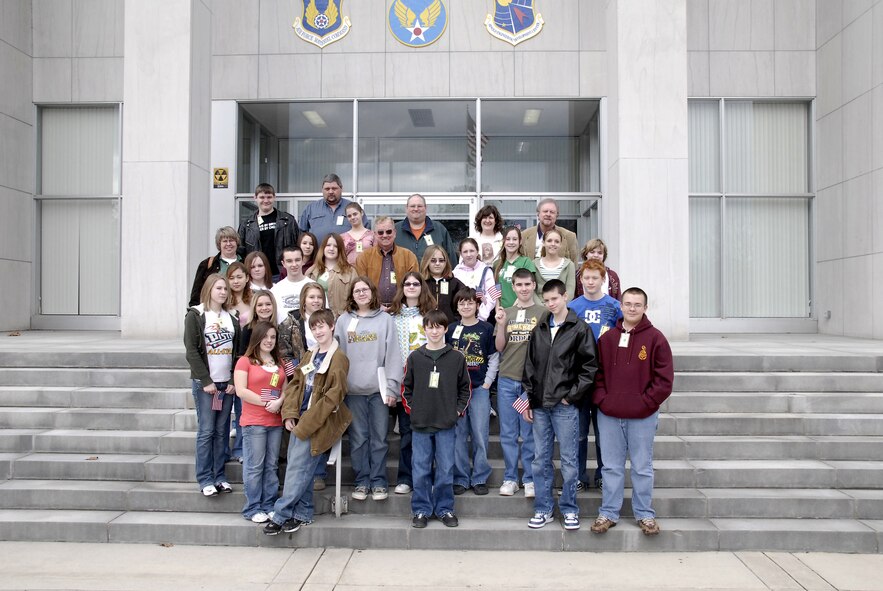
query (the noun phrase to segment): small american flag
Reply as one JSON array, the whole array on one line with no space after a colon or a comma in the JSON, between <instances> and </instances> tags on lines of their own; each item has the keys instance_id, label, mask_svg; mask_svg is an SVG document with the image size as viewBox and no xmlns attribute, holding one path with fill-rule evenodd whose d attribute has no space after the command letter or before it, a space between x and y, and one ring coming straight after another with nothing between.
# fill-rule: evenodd
<instances>
[{"instance_id":1,"label":"small american flag","mask_svg":"<svg viewBox=\"0 0 883 591\"><path fill-rule=\"evenodd\" d=\"M280 391L268 388L262 388L260 392L260 398L262 402L269 402L278 399L280 395Z\"/></svg>"},{"instance_id":2,"label":"small american flag","mask_svg":"<svg viewBox=\"0 0 883 591\"><path fill-rule=\"evenodd\" d=\"M283 363L284 373L288 376L292 376L295 371L295 365L291 359L285 359Z\"/></svg>"},{"instance_id":3,"label":"small american flag","mask_svg":"<svg viewBox=\"0 0 883 591\"><path fill-rule=\"evenodd\" d=\"M223 410L223 400L224 392L219 389L212 397L212 411L219 411Z\"/></svg>"},{"instance_id":4,"label":"small american flag","mask_svg":"<svg viewBox=\"0 0 883 591\"><path fill-rule=\"evenodd\" d=\"M513 402L512 407L520 414L530 407L529 400L525 397L519 397Z\"/></svg>"},{"instance_id":5,"label":"small american flag","mask_svg":"<svg viewBox=\"0 0 883 591\"><path fill-rule=\"evenodd\" d=\"M499 283L494 285L487 290L487 295L492 301L497 301L501 298L502 294L501 286Z\"/></svg>"}]
</instances>

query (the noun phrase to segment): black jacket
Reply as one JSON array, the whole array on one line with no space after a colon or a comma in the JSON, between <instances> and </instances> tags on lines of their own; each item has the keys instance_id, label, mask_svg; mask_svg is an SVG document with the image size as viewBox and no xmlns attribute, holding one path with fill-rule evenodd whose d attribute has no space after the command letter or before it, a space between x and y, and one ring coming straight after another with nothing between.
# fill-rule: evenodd
<instances>
[{"instance_id":1,"label":"black jacket","mask_svg":"<svg viewBox=\"0 0 883 591\"><path fill-rule=\"evenodd\" d=\"M571 405L590 395L598 365L597 352L592 330L569 309L565 321L561 324L553 341L551 337L550 313L544 313L536 327L531 332L522 380L523 386L529 398L531 408L552 408L564 399Z\"/></svg>"},{"instance_id":2,"label":"black jacket","mask_svg":"<svg viewBox=\"0 0 883 591\"><path fill-rule=\"evenodd\" d=\"M277 215L275 235L275 253L264 253L277 267L281 267L281 255L284 248L288 246L297 246L299 242L300 230L296 219L290 214L276 208ZM260 233L258 221L259 211L255 211L253 215L241 222L239 229L240 245L237 253L244 259L248 253L261 250Z\"/></svg>"},{"instance_id":3,"label":"black jacket","mask_svg":"<svg viewBox=\"0 0 883 591\"><path fill-rule=\"evenodd\" d=\"M471 386L464 355L447 344L438 360L434 361L424 345L409 354L402 389L403 404L410 417L412 430L419 432L434 432L455 427L459 417L465 413L471 397ZM434 371L439 372L438 388L429 388L430 373Z\"/></svg>"},{"instance_id":4,"label":"black jacket","mask_svg":"<svg viewBox=\"0 0 883 591\"><path fill-rule=\"evenodd\" d=\"M201 291L208 276L214 273L220 273L221 261L221 251L216 254L203 260L198 266L193 283L190 296L189 306L194 306L200 303ZM238 258L241 262L241 257Z\"/></svg>"}]
</instances>

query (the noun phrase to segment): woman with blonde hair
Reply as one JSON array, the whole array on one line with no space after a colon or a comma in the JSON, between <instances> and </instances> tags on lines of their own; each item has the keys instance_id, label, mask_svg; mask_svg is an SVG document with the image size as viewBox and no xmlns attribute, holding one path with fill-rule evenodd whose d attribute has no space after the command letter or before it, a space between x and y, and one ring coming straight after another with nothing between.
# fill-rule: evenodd
<instances>
[{"instance_id":1,"label":"woman with blonde hair","mask_svg":"<svg viewBox=\"0 0 883 591\"><path fill-rule=\"evenodd\" d=\"M460 319L453 301L454 295L466 287L454 274L446 250L437 244L427 247L421 262L420 271L430 292L436 300L436 308L444 312L450 324Z\"/></svg>"},{"instance_id":2,"label":"woman with blonde hair","mask_svg":"<svg viewBox=\"0 0 883 591\"><path fill-rule=\"evenodd\" d=\"M325 290L327 296L328 306L337 318L345 309L350 290L350 285L357 275L355 270L349 263L344 255L344 244L340 235L331 232L323 239L317 255L315 264L309 273L310 278L319 283Z\"/></svg>"},{"instance_id":3,"label":"woman with blonde hair","mask_svg":"<svg viewBox=\"0 0 883 591\"><path fill-rule=\"evenodd\" d=\"M541 296L543 287L549 280L558 279L565 283L565 290L569 301L574 298L575 288L575 267L574 262L560 254L563 242L563 236L556 228L545 232L543 236L543 244L540 256L533 260L537 270L535 275L537 282L536 293Z\"/></svg>"},{"instance_id":4,"label":"woman with blonde hair","mask_svg":"<svg viewBox=\"0 0 883 591\"><path fill-rule=\"evenodd\" d=\"M527 269L536 276L537 270L532 259L525 255L521 231L517 226L509 226L503 229L503 249L494 268L494 275L496 282L500 284L502 294L500 302L502 308L508 308L514 305L517 297L512 284L513 273L520 268Z\"/></svg>"}]
</instances>

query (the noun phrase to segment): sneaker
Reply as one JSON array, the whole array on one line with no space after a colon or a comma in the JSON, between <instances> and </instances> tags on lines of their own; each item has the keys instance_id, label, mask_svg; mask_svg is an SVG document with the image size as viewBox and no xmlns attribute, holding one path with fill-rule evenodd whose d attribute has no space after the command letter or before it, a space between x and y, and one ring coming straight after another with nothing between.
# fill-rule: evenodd
<instances>
[{"instance_id":1,"label":"sneaker","mask_svg":"<svg viewBox=\"0 0 883 591\"><path fill-rule=\"evenodd\" d=\"M306 523L302 521L295 518L291 518L285 522L282 526L282 530L287 533L292 533L297 531Z\"/></svg>"},{"instance_id":2,"label":"sneaker","mask_svg":"<svg viewBox=\"0 0 883 591\"><path fill-rule=\"evenodd\" d=\"M517 483L513 481L504 481L501 486L499 490L499 496L513 496L519 489Z\"/></svg>"},{"instance_id":3,"label":"sneaker","mask_svg":"<svg viewBox=\"0 0 883 591\"><path fill-rule=\"evenodd\" d=\"M410 493L412 489L410 485L405 483L397 484L394 490L395 494L402 494L402 495Z\"/></svg>"},{"instance_id":4,"label":"sneaker","mask_svg":"<svg viewBox=\"0 0 883 591\"><path fill-rule=\"evenodd\" d=\"M649 536L655 535L659 534L660 530L658 524L654 518L644 518L636 521L641 530L644 535Z\"/></svg>"},{"instance_id":5,"label":"sneaker","mask_svg":"<svg viewBox=\"0 0 883 591\"><path fill-rule=\"evenodd\" d=\"M383 487L374 487L372 490L372 499L375 501L380 501L388 499L388 493L387 488Z\"/></svg>"},{"instance_id":6,"label":"sneaker","mask_svg":"<svg viewBox=\"0 0 883 591\"><path fill-rule=\"evenodd\" d=\"M533 529L538 529L553 521L552 514L549 514L538 512L529 520L529 527Z\"/></svg>"},{"instance_id":7,"label":"sneaker","mask_svg":"<svg viewBox=\"0 0 883 591\"><path fill-rule=\"evenodd\" d=\"M441 516L441 520L443 524L447 527L457 527L459 523L457 517L451 512L447 512Z\"/></svg>"},{"instance_id":8,"label":"sneaker","mask_svg":"<svg viewBox=\"0 0 883 591\"><path fill-rule=\"evenodd\" d=\"M589 488L588 484L581 481L578 481L576 487L576 492L578 493L586 490Z\"/></svg>"},{"instance_id":9,"label":"sneaker","mask_svg":"<svg viewBox=\"0 0 883 591\"><path fill-rule=\"evenodd\" d=\"M535 498L535 486L533 482L523 484L525 498Z\"/></svg>"},{"instance_id":10,"label":"sneaker","mask_svg":"<svg viewBox=\"0 0 883 591\"><path fill-rule=\"evenodd\" d=\"M456 484L454 485L453 486L453 493L458 496L463 494L465 493L467 489L465 486Z\"/></svg>"},{"instance_id":11,"label":"sneaker","mask_svg":"<svg viewBox=\"0 0 883 591\"><path fill-rule=\"evenodd\" d=\"M609 529L616 526L616 522L611 520L608 517L600 516L592 523L591 530L593 533L600 534L606 533Z\"/></svg>"},{"instance_id":12,"label":"sneaker","mask_svg":"<svg viewBox=\"0 0 883 591\"><path fill-rule=\"evenodd\" d=\"M224 481L216 485L218 491L222 493L226 493L228 494L233 492L233 488L228 482Z\"/></svg>"},{"instance_id":13,"label":"sneaker","mask_svg":"<svg viewBox=\"0 0 883 591\"><path fill-rule=\"evenodd\" d=\"M603 482L602 478L597 478L594 480L594 484L597 489L602 489Z\"/></svg>"},{"instance_id":14,"label":"sneaker","mask_svg":"<svg viewBox=\"0 0 883 591\"><path fill-rule=\"evenodd\" d=\"M263 512L259 512L252 516L250 520L254 523L265 523L269 520L269 516Z\"/></svg>"},{"instance_id":15,"label":"sneaker","mask_svg":"<svg viewBox=\"0 0 883 591\"><path fill-rule=\"evenodd\" d=\"M569 513L564 515L563 523L566 530L578 530L580 526L579 516L575 513Z\"/></svg>"},{"instance_id":16,"label":"sneaker","mask_svg":"<svg viewBox=\"0 0 883 591\"><path fill-rule=\"evenodd\" d=\"M202 488L202 494L207 497L210 497L218 495L218 489L213 485L209 485Z\"/></svg>"},{"instance_id":17,"label":"sneaker","mask_svg":"<svg viewBox=\"0 0 883 591\"><path fill-rule=\"evenodd\" d=\"M475 495L482 496L487 495L489 492L488 488L486 484L482 483L483 484L477 484L473 486L473 490Z\"/></svg>"},{"instance_id":18,"label":"sneaker","mask_svg":"<svg viewBox=\"0 0 883 591\"><path fill-rule=\"evenodd\" d=\"M313 491L320 491L325 490L326 486L324 479L318 477L314 479L313 484Z\"/></svg>"},{"instance_id":19,"label":"sneaker","mask_svg":"<svg viewBox=\"0 0 883 591\"><path fill-rule=\"evenodd\" d=\"M368 495L368 486L356 486L351 495L354 500L366 500Z\"/></svg>"},{"instance_id":20,"label":"sneaker","mask_svg":"<svg viewBox=\"0 0 883 591\"><path fill-rule=\"evenodd\" d=\"M263 528L263 533L268 536L272 536L277 535L282 531L282 525L278 524L273 521L269 521Z\"/></svg>"},{"instance_id":21,"label":"sneaker","mask_svg":"<svg viewBox=\"0 0 883 591\"><path fill-rule=\"evenodd\" d=\"M412 522L412 527L419 529L426 528L428 523L428 519L426 515L421 513L418 513L413 517Z\"/></svg>"},{"instance_id":22,"label":"sneaker","mask_svg":"<svg viewBox=\"0 0 883 591\"><path fill-rule=\"evenodd\" d=\"M230 432L230 436L231 438L235 438L237 434L237 429L235 428L231 428Z\"/></svg>"}]
</instances>

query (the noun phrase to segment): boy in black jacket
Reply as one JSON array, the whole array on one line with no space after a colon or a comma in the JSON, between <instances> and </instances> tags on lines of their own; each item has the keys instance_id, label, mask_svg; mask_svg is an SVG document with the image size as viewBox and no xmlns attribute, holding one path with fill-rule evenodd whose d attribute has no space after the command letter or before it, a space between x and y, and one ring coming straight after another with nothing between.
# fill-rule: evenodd
<instances>
[{"instance_id":1,"label":"boy in black jacket","mask_svg":"<svg viewBox=\"0 0 883 591\"><path fill-rule=\"evenodd\" d=\"M409 354L403 384L403 401L406 412L410 415L412 432L412 473L413 479L412 508L413 515L412 526L416 528L426 528L429 516L435 514L447 527L457 527L458 520L454 513L453 474L457 420L465 414L470 398L470 381L464 356L445 343L445 335L448 325L447 315L438 310L432 310L423 317L423 325L428 343ZM435 463L435 475L432 481L433 459Z\"/></svg>"}]
</instances>

